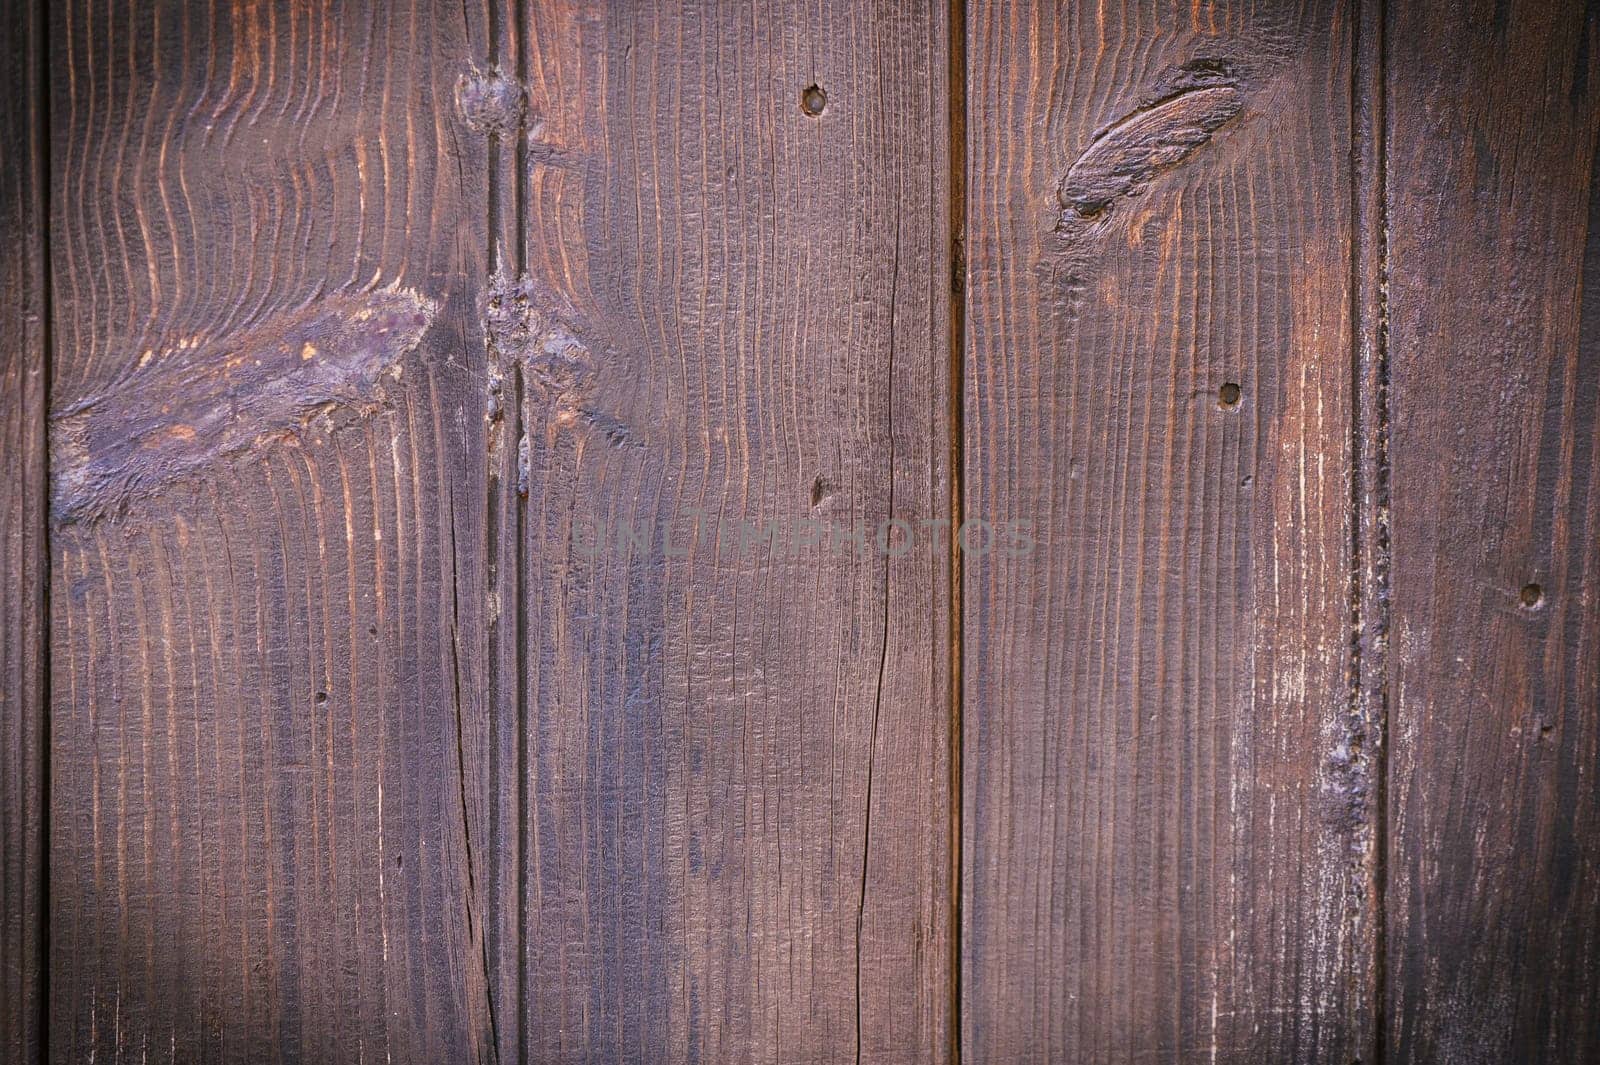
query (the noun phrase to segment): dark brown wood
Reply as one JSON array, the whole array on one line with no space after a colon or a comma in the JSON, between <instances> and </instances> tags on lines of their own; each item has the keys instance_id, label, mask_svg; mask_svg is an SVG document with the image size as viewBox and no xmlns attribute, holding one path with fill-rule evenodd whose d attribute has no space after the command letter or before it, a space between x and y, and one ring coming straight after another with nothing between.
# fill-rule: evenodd
<instances>
[{"instance_id":1,"label":"dark brown wood","mask_svg":"<svg viewBox=\"0 0 1600 1065\"><path fill-rule=\"evenodd\" d=\"M485 692L483 345L475 299L488 271L484 145L452 103L481 34L460 3L60 5L51 7L52 212L56 347L53 387L51 1057L63 1061L472 1061L492 1056L482 870Z\"/></svg>"},{"instance_id":2,"label":"dark brown wood","mask_svg":"<svg viewBox=\"0 0 1600 1065\"><path fill-rule=\"evenodd\" d=\"M44 1002L47 863L46 847L47 755L45 638L47 565L45 516L46 466L45 423L47 363L43 108L41 93L44 37L36 5L7 5L0 16L0 220L7 251L0 259L0 1059L22 1065L42 1061L44 1046Z\"/></svg>"},{"instance_id":3,"label":"dark brown wood","mask_svg":"<svg viewBox=\"0 0 1600 1065\"><path fill-rule=\"evenodd\" d=\"M1353 65L1364 46L1348 4L973 4L967 14L969 148L965 514L969 522L1022 523L1032 548L1004 536L986 553L976 532L964 555L963 1059L975 1062L1371 1061L1375 1034L1374 749L1351 665L1356 576L1352 448L1356 284Z\"/></svg>"},{"instance_id":4,"label":"dark brown wood","mask_svg":"<svg viewBox=\"0 0 1600 1065\"><path fill-rule=\"evenodd\" d=\"M214 1061L1593 1062L1600 1050L1600 17L1579 1L902 3L333 0L324 2L15 5L0 22L0 234L0 818L0 1056L7 1061Z\"/></svg>"},{"instance_id":5,"label":"dark brown wood","mask_svg":"<svg viewBox=\"0 0 1600 1065\"><path fill-rule=\"evenodd\" d=\"M1600 182L1595 163L1600 123L1600 29L1593 6L1574 2L1510 3L1392 4L1388 72L1388 148L1393 582L1389 639L1392 784L1390 795L1388 1038L1393 1062L1592 1062L1600 1058L1600 645Z\"/></svg>"},{"instance_id":6,"label":"dark brown wood","mask_svg":"<svg viewBox=\"0 0 1600 1065\"><path fill-rule=\"evenodd\" d=\"M519 238L485 307L493 362L503 380L498 473L524 503L501 527L500 570L519 574L501 601L527 650L511 685L522 726L501 749L502 780L523 788L514 866L523 950L517 1015L523 1061L932 1061L946 1053L951 1029L948 552L949 442L947 30L942 9L904 4L593 5L534 0L503 16L526 90L527 122L510 175ZM887 520L905 521L914 541L885 555L873 541Z\"/></svg>"}]
</instances>

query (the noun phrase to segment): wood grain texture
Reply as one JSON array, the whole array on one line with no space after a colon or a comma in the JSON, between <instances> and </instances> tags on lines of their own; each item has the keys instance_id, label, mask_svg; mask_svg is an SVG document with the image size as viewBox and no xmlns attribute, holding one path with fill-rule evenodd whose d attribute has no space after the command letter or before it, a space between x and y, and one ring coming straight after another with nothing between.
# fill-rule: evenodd
<instances>
[{"instance_id":1,"label":"wood grain texture","mask_svg":"<svg viewBox=\"0 0 1600 1065\"><path fill-rule=\"evenodd\" d=\"M949 518L947 33L941 9L909 4L591 4L532 0L506 16L528 112L511 175L519 239L485 305L493 360L506 384L500 472L523 504L502 529L501 574L516 556L515 614L525 647L511 703L523 723L499 758L525 792L514 855L522 949L516 1020L524 1061L932 1061L947 1053L950 1025L948 533L935 545L926 523ZM917 541L886 556L872 542L887 520L906 521ZM827 98L819 115L801 107L813 85Z\"/></svg>"},{"instance_id":2,"label":"wood grain texture","mask_svg":"<svg viewBox=\"0 0 1600 1065\"><path fill-rule=\"evenodd\" d=\"M1359 40L1352 8L1339 2L1291 4L974 4L967 13L969 159L965 510L968 520L1023 524L1036 548L964 551L963 1059L978 1062L1340 1062L1372 1060L1376 897L1369 727L1354 687L1350 636L1354 598L1352 65Z\"/></svg>"},{"instance_id":3,"label":"wood grain texture","mask_svg":"<svg viewBox=\"0 0 1600 1065\"><path fill-rule=\"evenodd\" d=\"M15 7L0 24L0 227L15 247L0 273L0 1058L67 1061L706 1062L1592 1062L1600 1050L1600 241L1600 16L1579 1L992 3L433 0L63 2Z\"/></svg>"},{"instance_id":4,"label":"wood grain texture","mask_svg":"<svg viewBox=\"0 0 1600 1065\"><path fill-rule=\"evenodd\" d=\"M1391 800L1388 1036L1392 1062L1593 1062L1600 1056L1600 552L1600 179L1594 160L1600 126L1600 30L1592 4L1391 4L1388 74L1392 456Z\"/></svg>"},{"instance_id":5,"label":"wood grain texture","mask_svg":"<svg viewBox=\"0 0 1600 1065\"><path fill-rule=\"evenodd\" d=\"M0 10L0 190L0 233L8 250L0 260L0 834L0 1059L24 1065L42 1061L44 1049L44 1002L47 859L46 851L47 753L45 625L47 569L45 513L46 469L45 420L47 365L44 169L44 103L40 93L44 38L37 6L16 4Z\"/></svg>"},{"instance_id":6,"label":"wood grain texture","mask_svg":"<svg viewBox=\"0 0 1600 1065\"><path fill-rule=\"evenodd\" d=\"M53 891L51 901L51 1054L60 1061L473 1061L492 1055L480 852L485 778L483 360L476 294L488 272L484 146L450 104L481 32L460 3L102 4L83 1L51 6L53 267L57 347L52 406L57 513L52 540Z\"/></svg>"}]
</instances>

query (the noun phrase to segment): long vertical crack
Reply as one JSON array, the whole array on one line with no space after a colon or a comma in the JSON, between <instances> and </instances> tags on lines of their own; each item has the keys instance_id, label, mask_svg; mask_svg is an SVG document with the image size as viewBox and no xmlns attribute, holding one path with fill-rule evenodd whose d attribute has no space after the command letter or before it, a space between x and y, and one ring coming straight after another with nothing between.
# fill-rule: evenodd
<instances>
[{"instance_id":1,"label":"long vertical crack","mask_svg":"<svg viewBox=\"0 0 1600 1065\"><path fill-rule=\"evenodd\" d=\"M464 701L461 667L460 632L460 587L461 569L456 529L454 484L446 483L451 570L451 598L450 639L459 813L462 824L468 879L469 900L478 900L480 896L470 816L465 752ZM470 902L467 908L469 933L478 939L480 962L490 1030L490 1048L492 1060L499 1062L499 1035L488 943L487 928L473 929L474 910Z\"/></svg>"},{"instance_id":2,"label":"long vertical crack","mask_svg":"<svg viewBox=\"0 0 1600 1065\"><path fill-rule=\"evenodd\" d=\"M890 601L892 554L884 550L882 637L869 739L859 896L855 932L855 995L856 1031L855 1061L860 1064L862 1047L862 1007L861 984L862 940L869 870L874 774L884 684L886 677L891 615ZM901 251L900 218L897 214L889 306L886 377L887 407L886 420L888 476L887 493L887 515L890 520L895 515L895 486L894 363Z\"/></svg>"}]
</instances>

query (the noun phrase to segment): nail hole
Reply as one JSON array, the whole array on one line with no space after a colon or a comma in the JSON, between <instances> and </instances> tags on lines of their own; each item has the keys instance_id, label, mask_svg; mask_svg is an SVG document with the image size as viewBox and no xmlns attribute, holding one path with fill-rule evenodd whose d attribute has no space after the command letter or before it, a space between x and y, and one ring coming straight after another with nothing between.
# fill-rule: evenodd
<instances>
[{"instance_id":1,"label":"nail hole","mask_svg":"<svg viewBox=\"0 0 1600 1065\"><path fill-rule=\"evenodd\" d=\"M327 693L323 691L317 691L315 694L315 702L320 705L326 703L328 698Z\"/></svg>"},{"instance_id":2,"label":"nail hole","mask_svg":"<svg viewBox=\"0 0 1600 1065\"><path fill-rule=\"evenodd\" d=\"M820 86L813 84L803 90L801 96L801 107L805 114L813 117L821 115L825 109L827 102L827 96L825 92Z\"/></svg>"},{"instance_id":3,"label":"nail hole","mask_svg":"<svg viewBox=\"0 0 1600 1065\"><path fill-rule=\"evenodd\" d=\"M1219 406L1225 409L1232 409L1238 406L1242 397L1242 388L1236 383L1229 382L1222 385L1219 390L1218 395Z\"/></svg>"},{"instance_id":4,"label":"nail hole","mask_svg":"<svg viewBox=\"0 0 1600 1065\"><path fill-rule=\"evenodd\" d=\"M1540 606L1544 599L1544 593L1541 585L1537 583L1529 583L1522 588L1520 594L1520 601L1523 607L1531 610Z\"/></svg>"}]
</instances>

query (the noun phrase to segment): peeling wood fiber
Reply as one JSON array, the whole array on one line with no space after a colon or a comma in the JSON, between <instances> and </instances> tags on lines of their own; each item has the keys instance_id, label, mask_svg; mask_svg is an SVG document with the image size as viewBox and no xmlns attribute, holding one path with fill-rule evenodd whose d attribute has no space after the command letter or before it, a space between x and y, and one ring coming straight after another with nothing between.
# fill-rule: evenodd
<instances>
[{"instance_id":1,"label":"peeling wood fiber","mask_svg":"<svg viewBox=\"0 0 1600 1065\"><path fill-rule=\"evenodd\" d=\"M1140 194L1158 174L1177 166L1212 139L1213 135L1236 116L1243 106L1243 93L1225 74L1201 68L1213 76L1124 117L1100 134L1072 165L1061 184L1058 196L1064 211L1062 226L1093 218L1113 207L1119 199Z\"/></svg>"},{"instance_id":2,"label":"peeling wood fiber","mask_svg":"<svg viewBox=\"0 0 1600 1065\"><path fill-rule=\"evenodd\" d=\"M386 373L399 373L401 358L417 348L437 312L436 302L408 289L393 287L370 292L326 297L294 311L275 315L239 334L212 340L189 337L162 351L146 351L130 373L109 390L52 414L50 427L53 467L52 509L55 520L62 523L119 513L132 501L267 439L304 432L317 418L341 407L360 409L383 402L381 380Z\"/></svg>"}]
</instances>

